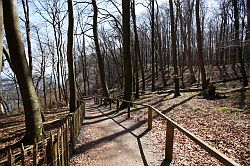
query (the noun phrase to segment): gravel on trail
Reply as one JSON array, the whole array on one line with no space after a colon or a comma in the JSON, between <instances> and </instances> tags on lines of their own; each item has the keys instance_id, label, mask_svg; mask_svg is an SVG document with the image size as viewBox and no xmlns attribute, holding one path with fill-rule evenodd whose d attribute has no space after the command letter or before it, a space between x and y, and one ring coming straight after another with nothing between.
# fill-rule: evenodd
<instances>
[{"instance_id":1,"label":"gravel on trail","mask_svg":"<svg viewBox=\"0 0 250 166\"><path fill-rule=\"evenodd\" d=\"M108 107L92 107L94 106L86 108L86 116L76 144L73 156L71 159L70 165L109 166L126 166L155 165L159 165L163 162L164 156L153 144L150 140L150 132L147 131L147 122L148 121L144 120L137 122L132 119L127 119L127 110L123 110L118 112L114 109L109 110Z\"/></svg>"}]
</instances>

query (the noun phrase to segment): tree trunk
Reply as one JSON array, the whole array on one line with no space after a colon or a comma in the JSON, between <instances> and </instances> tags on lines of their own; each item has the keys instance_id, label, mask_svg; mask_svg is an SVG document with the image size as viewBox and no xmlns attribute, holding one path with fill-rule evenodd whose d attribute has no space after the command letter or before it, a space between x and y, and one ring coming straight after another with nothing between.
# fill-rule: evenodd
<instances>
[{"instance_id":1,"label":"tree trunk","mask_svg":"<svg viewBox=\"0 0 250 166\"><path fill-rule=\"evenodd\" d=\"M155 26L154 21L154 0L151 0L151 9L152 7L151 12L151 52L152 60L151 64L152 63L151 67L152 69L151 68L152 79L151 77L152 81L152 92L155 91L155 47L154 49L155 43L154 38L155 40L155 34L154 29L155 31L154 24Z\"/></svg>"},{"instance_id":2,"label":"tree trunk","mask_svg":"<svg viewBox=\"0 0 250 166\"><path fill-rule=\"evenodd\" d=\"M247 1L247 33L246 37L247 43L246 41L247 47L247 53L246 60L249 64L250 62L250 1L248 0Z\"/></svg>"},{"instance_id":3,"label":"tree trunk","mask_svg":"<svg viewBox=\"0 0 250 166\"><path fill-rule=\"evenodd\" d=\"M238 54L239 61L240 65L240 69L243 79L243 87L248 86L248 82L246 73L243 59L242 54L242 50L240 45L240 41L238 40L240 40L239 29L239 18L238 1L236 0L232 0L234 11L234 21L235 35L235 39L236 45L235 49L239 51L234 51L236 52L235 53L237 52Z\"/></svg>"},{"instance_id":4,"label":"tree trunk","mask_svg":"<svg viewBox=\"0 0 250 166\"><path fill-rule=\"evenodd\" d=\"M203 91L207 89L206 74L206 73L203 60L203 52L202 48L203 42L201 32L200 19L199 10L200 4L200 0L196 0L196 4L195 8L196 12L196 19L197 33L196 37L197 41L198 59L199 67L201 73L202 85L202 89Z\"/></svg>"},{"instance_id":5,"label":"tree trunk","mask_svg":"<svg viewBox=\"0 0 250 166\"><path fill-rule=\"evenodd\" d=\"M7 1L3 1L3 12L5 29L7 41L9 47L10 55L11 62L13 66L14 72L16 75L19 86L21 93L24 108L25 112L25 119L26 131L24 139L25 142L30 144L41 140L43 135L43 127L41 113L41 108L39 100L34 87L31 75L26 58L24 52L24 48L20 26L18 11L18 5L16 0L9 0Z\"/></svg>"},{"instance_id":6,"label":"tree trunk","mask_svg":"<svg viewBox=\"0 0 250 166\"><path fill-rule=\"evenodd\" d=\"M125 82L124 89L124 95L123 99L126 100L131 101L132 99L132 66L130 48L130 0L122 0L122 17L123 27L122 25L123 33L123 51L124 69L124 78ZM120 108L124 108L128 105L127 104L123 102Z\"/></svg>"},{"instance_id":7,"label":"tree trunk","mask_svg":"<svg viewBox=\"0 0 250 166\"><path fill-rule=\"evenodd\" d=\"M188 16L187 27L187 50L188 66L190 73L190 84L194 83L198 80L196 80L193 68L192 51L191 45L192 27L192 20L193 16L192 18L193 12L194 0L192 0L190 4L189 3L188 14L189 18Z\"/></svg>"},{"instance_id":8,"label":"tree trunk","mask_svg":"<svg viewBox=\"0 0 250 166\"><path fill-rule=\"evenodd\" d=\"M157 28L156 26L157 31L158 43L158 52L159 58L160 70L162 82L164 87L167 85L166 77L165 76L164 65L162 49L162 43L161 28L159 24L159 7L157 4L157 9L156 24Z\"/></svg>"},{"instance_id":9,"label":"tree trunk","mask_svg":"<svg viewBox=\"0 0 250 166\"><path fill-rule=\"evenodd\" d=\"M172 0L169 0L170 12L171 29L172 43L172 55L173 59L174 75L175 91L174 97L180 96L179 84L178 71L177 60L177 56L176 39L176 30L174 20L173 4Z\"/></svg>"},{"instance_id":10,"label":"tree trunk","mask_svg":"<svg viewBox=\"0 0 250 166\"><path fill-rule=\"evenodd\" d=\"M87 60L86 56L85 41L85 34L83 34L83 45L82 43L83 49L83 54L81 54L82 63L83 67L82 66L83 70L82 72L83 77L84 87L84 95L87 96Z\"/></svg>"},{"instance_id":11,"label":"tree trunk","mask_svg":"<svg viewBox=\"0 0 250 166\"><path fill-rule=\"evenodd\" d=\"M69 69L68 73L70 90L70 102L69 104L70 108L70 112L74 112L76 109L76 89L75 72L74 64L73 47L74 27L74 20L73 9L72 0L68 0L68 38L67 49L67 53L68 71Z\"/></svg>"},{"instance_id":12,"label":"tree trunk","mask_svg":"<svg viewBox=\"0 0 250 166\"><path fill-rule=\"evenodd\" d=\"M2 47L3 49L3 14L2 1L0 1L0 82L2 81L1 79L2 65L3 51ZM1 105L3 101L2 102L2 98L1 97L0 104L0 113L4 110L1 110L2 106L3 105Z\"/></svg>"},{"instance_id":13,"label":"tree trunk","mask_svg":"<svg viewBox=\"0 0 250 166\"><path fill-rule=\"evenodd\" d=\"M45 109L47 106L46 87L46 83L45 72L46 64L45 59L44 50L42 46L41 40L39 34L38 29L36 29L36 32L38 40L41 53L42 57L41 68L40 67L41 72L41 76L43 83L43 91L44 105Z\"/></svg>"},{"instance_id":14,"label":"tree trunk","mask_svg":"<svg viewBox=\"0 0 250 166\"><path fill-rule=\"evenodd\" d=\"M135 0L133 0L132 7L132 11L133 25L135 36L135 43L134 47L135 57L135 68L134 70L136 77L135 90L136 94L135 92L135 97L136 99L139 98L139 78L138 67L138 63L140 56L140 50L138 36L136 23L135 6ZM143 68L141 68L142 80L142 81L146 81L144 79L144 75Z\"/></svg>"},{"instance_id":15,"label":"tree trunk","mask_svg":"<svg viewBox=\"0 0 250 166\"><path fill-rule=\"evenodd\" d=\"M103 94L105 97L109 97L109 92L106 81L104 66L104 62L103 57L102 57L100 48L98 38L99 38L98 35L98 27L97 23L98 15L98 9L96 4L96 0L92 0L93 10L94 10L93 21L93 28L94 40L96 49L96 53L98 61L99 70L101 81L102 86Z\"/></svg>"},{"instance_id":16,"label":"tree trunk","mask_svg":"<svg viewBox=\"0 0 250 166\"><path fill-rule=\"evenodd\" d=\"M28 52L29 62L29 66L31 74L32 76L32 67L33 69L32 60L32 49L31 45L30 32L30 26L29 13L29 9L28 0L22 0L22 4L24 12L25 20L25 22L26 20L25 25L27 40Z\"/></svg>"}]
</instances>

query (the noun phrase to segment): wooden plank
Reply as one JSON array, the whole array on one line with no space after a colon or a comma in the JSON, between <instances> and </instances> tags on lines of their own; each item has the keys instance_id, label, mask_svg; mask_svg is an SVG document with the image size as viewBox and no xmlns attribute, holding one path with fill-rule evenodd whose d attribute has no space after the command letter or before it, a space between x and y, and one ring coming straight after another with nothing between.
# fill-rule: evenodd
<instances>
[{"instance_id":1,"label":"wooden plank","mask_svg":"<svg viewBox=\"0 0 250 166\"><path fill-rule=\"evenodd\" d=\"M112 99L110 98L109 102L110 110L112 109Z\"/></svg>"},{"instance_id":2,"label":"wooden plank","mask_svg":"<svg viewBox=\"0 0 250 166\"><path fill-rule=\"evenodd\" d=\"M51 152L52 158L52 164L53 166L57 166L58 162L57 161L58 154L57 156L58 153L57 150L57 140L55 139L55 135L52 135L52 148Z\"/></svg>"},{"instance_id":3,"label":"wooden plank","mask_svg":"<svg viewBox=\"0 0 250 166\"><path fill-rule=\"evenodd\" d=\"M83 113L82 122L85 117L86 109L86 105L87 104L83 103Z\"/></svg>"},{"instance_id":4,"label":"wooden plank","mask_svg":"<svg viewBox=\"0 0 250 166\"><path fill-rule=\"evenodd\" d=\"M12 166L13 162L14 163L11 149L9 149L8 156L8 166Z\"/></svg>"},{"instance_id":5,"label":"wooden plank","mask_svg":"<svg viewBox=\"0 0 250 166\"><path fill-rule=\"evenodd\" d=\"M35 142L33 146L33 166L36 166L37 164L37 143Z\"/></svg>"},{"instance_id":6,"label":"wooden plank","mask_svg":"<svg viewBox=\"0 0 250 166\"><path fill-rule=\"evenodd\" d=\"M70 125L70 146L69 151L70 149L70 155L71 153L72 148L73 150L74 144L74 127L75 129L74 122L75 124L74 119L74 115L71 119L71 121L69 125Z\"/></svg>"},{"instance_id":7,"label":"wooden plank","mask_svg":"<svg viewBox=\"0 0 250 166\"><path fill-rule=\"evenodd\" d=\"M127 103L127 107L128 111L127 109L128 113L128 118L130 118L130 111L131 113L130 108L130 103Z\"/></svg>"},{"instance_id":8,"label":"wooden plank","mask_svg":"<svg viewBox=\"0 0 250 166\"><path fill-rule=\"evenodd\" d=\"M25 151L23 143L22 143L20 148L21 154L21 165L24 166L25 166Z\"/></svg>"},{"instance_id":9,"label":"wooden plank","mask_svg":"<svg viewBox=\"0 0 250 166\"><path fill-rule=\"evenodd\" d=\"M118 113L119 109L119 99L116 99L117 103L117 104L116 108Z\"/></svg>"},{"instance_id":10,"label":"wooden plank","mask_svg":"<svg viewBox=\"0 0 250 166\"><path fill-rule=\"evenodd\" d=\"M52 165L53 161L52 152L53 141L52 137L52 133L50 131L50 135L46 148L46 155L47 163L45 164L49 165Z\"/></svg>"},{"instance_id":11,"label":"wooden plank","mask_svg":"<svg viewBox=\"0 0 250 166\"><path fill-rule=\"evenodd\" d=\"M64 137L65 133L65 125L64 123L61 127L61 138L60 136L61 140L60 139L61 147L61 165L64 166L65 166L65 148L64 141L65 135Z\"/></svg>"},{"instance_id":12,"label":"wooden plank","mask_svg":"<svg viewBox=\"0 0 250 166\"><path fill-rule=\"evenodd\" d=\"M57 131L57 138L56 142L57 142L56 146L57 150L57 158L58 162L57 160L58 164L58 165L62 165L60 164L61 162L61 158L60 145L60 140L61 132L60 127Z\"/></svg>"},{"instance_id":13,"label":"wooden plank","mask_svg":"<svg viewBox=\"0 0 250 166\"><path fill-rule=\"evenodd\" d=\"M150 107L148 107L148 130L151 130L152 128L152 122L153 118L152 113L152 108Z\"/></svg>"},{"instance_id":14,"label":"wooden plank","mask_svg":"<svg viewBox=\"0 0 250 166\"><path fill-rule=\"evenodd\" d=\"M46 165L47 163L47 153L46 155L47 143L44 141L47 139L43 139L42 141L43 153L44 161L43 159L43 164Z\"/></svg>"},{"instance_id":15,"label":"wooden plank","mask_svg":"<svg viewBox=\"0 0 250 166\"><path fill-rule=\"evenodd\" d=\"M70 164L69 163L70 154L69 145L69 139L68 135L69 131L69 119L67 119L66 124L65 140L65 153L66 151L65 155L66 161L66 165Z\"/></svg>"},{"instance_id":16,"label":"wooden plank","mask_svg":"<svg viewBox=\"0 0 250 166\"><path fill-rule=\"evenodd\" d=\"M172 160L173 154L173 147L174 131L174 127L168 120L167 122L166 136L165 149L165 160L169 162L173 161Z\"/></svg>"}]
</instances>

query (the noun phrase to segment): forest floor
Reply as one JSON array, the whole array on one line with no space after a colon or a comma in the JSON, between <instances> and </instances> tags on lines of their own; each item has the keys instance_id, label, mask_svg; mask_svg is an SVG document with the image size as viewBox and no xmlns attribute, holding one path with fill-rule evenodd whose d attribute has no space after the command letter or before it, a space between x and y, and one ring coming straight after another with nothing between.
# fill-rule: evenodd
<instances>
[{"instance_id":1,"label":"forest floor","mask_svg":"<svg viewBox=\"0 0 250 166\"><path fill-rule=\"evenodd\" d=\"M81 131L74 156L71 161L71 165L154 165L159 165L163 164L165 144L165 138L166 122L157 116L153 121L153 129L147 133L147 109L137 105L131 112L131 117L127 120L126 110L121 111L117 114L114 107L112 110L103 107L93 108L89 108L87 119L83 122L84 126ZM250 165L250 146L249 142L250 134L250 91L230 94L225 99L207 100L202 98L195 93L182 93L180 98L173 98L173 94L165 94L149 93L141 97L137 102L152 105L160 110L168 116L215 148L242 165ZM174 140L174 154L173 165L224 165L218 161L185 136L176 130Z\"/></svg>"},{"instance_id":2,"label":"forest floor","mask_svg":"<svg viewBox=\"0 0 250 166\"><path fill-rule=\"evenodd\" d=\"M0 115L0 158L4 158L2 157L6 155L8 151L8 147L11 147L21 140L25 133L25 120L24 113L22 112L15 112L17 111L9 113L8 114ZM44 110L45 120L44 125L44 129L46 134L49 134L50 131L56 130L59 124L60 124L60 120L64 118L69 113L68 109L65 107L60 109L56 108L52 108Z\"/></svg>"},{"instance_id":3,"label":"forest floor","mask_svg":"<svg viewBox=\"0 0 250 166\"><path fill-rule=\"evenodd\" d=\"M131 117L126 120L126 110L115 113L114 109L110 110L101 107L97 108L89 109L89 118L85 119L83 125L76 148L75 154L71 161L72 165L104 165L103 161L108 165L121 165L123 162L125 166L130 163L134 165L160 165L163 161L164 155L166 122L159 117L155 117L153 121L153 130L146 132L147 124L147 109L137 105L131 111ZM227 98L223 99L209 100L204 99L192 92L182 93L180 97L174 99L172 93L153 93L147 92L135 102L152 105L177 122L191 132L200 137L206 142L242 165L250 165L250 91L245 92L227 94ZM215 159L185 136L176 130L174 140L174 156L173 165L223 165ZM0 115L0 151L7 146L13 144L21 139L25 130L24 121L24 116L21 114L14 114L10 115ZM47 121L49 121L63 118L68 112L66 107L58 110L54 109L45 112ZM48 123L44 125L47 131L52 130L56 127L56 123ZM102 154L113 154L112 163L107 164L111 160ZM89 108L93 101L87 104ZM121 144L123 147L116 147ZM102 127L106 124L107 128Z\"/></svg>"}]
</instances>

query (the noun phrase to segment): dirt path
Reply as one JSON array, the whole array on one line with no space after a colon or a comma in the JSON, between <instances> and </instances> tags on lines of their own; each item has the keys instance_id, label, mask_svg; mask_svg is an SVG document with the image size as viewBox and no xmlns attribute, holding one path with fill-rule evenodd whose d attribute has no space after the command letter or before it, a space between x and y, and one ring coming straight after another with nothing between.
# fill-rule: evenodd
<instances>
[{"instance_id":1,"label":"dirt path","mask_svg":"<svg viewBox=\"0 0 250 166\"><path fill-rule=\"evenodd\" d=\"M151 141L149 141L150 133L146 131L147 124L145 120L137 122L127 118L126 110L121 111L118 113L115 112L115 109L111 110L107 108L89 107L86 112L86 118L85 118L82 130L80 132L79 139L75 148L74 155L71 160L70 165L88 165L101 166L130 166L153 165L161 165L164 156L153 146Z\"/></svg>"}]
</instances>

